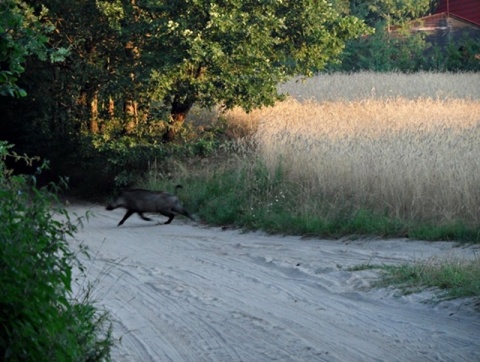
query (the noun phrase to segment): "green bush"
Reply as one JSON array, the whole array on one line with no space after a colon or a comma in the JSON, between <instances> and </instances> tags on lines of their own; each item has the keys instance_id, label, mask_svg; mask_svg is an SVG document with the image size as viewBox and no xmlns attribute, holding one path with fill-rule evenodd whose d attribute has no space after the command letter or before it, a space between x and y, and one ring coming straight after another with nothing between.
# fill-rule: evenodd
<instances>
[{"instance_id":1,"label":"green bush","mask_svg":"<svg viewBox=\"0 0 480 362\"><path fill-rule=\"evenodd\" d=\"M104 312L100 312L87 300L80 301L72 299L72 268L76 266L82 269L66 241L67 236L73 236L79 224L71 220L66 210L60 206L53 193L44 188L36 189L34 177L18 176L12 175L5 166L5 159L12 156L9 152L9 146L4 142L0 142L0 340L0 361L108 361L112 342L108 315ZM15 156L27 161L28 158Z\"/></svg>"},{"instance_id":2,"label":"green bush","mask_svg":"<svg viewBox=\"0 0 480 362\"><path fill-rule=\"evenodd\" d=\"M112 135L108 134L89 136L83 136L80 140L76 153L69 158L65 157L59 162L65 174L72 177L73 186L79 195L89 198L93 193L104 194L115 188L129 187L136 184L147 175L153 165L162 166L161 173L169 173L168 165L172 159L179 160L185 160L198 157L203 157L213 154L226 143L217 137L218 133L215 129L214 131L195 134L193 131L177 143L162 143L152 135L145 136L131 135Z\"/></svg>"},{"instance_id":3,"label":"green bush","mask_svg":"<svg viewBox=\"0 0 480 362\"><path fill-rule=\"evenodd\" d=\"M369 70L377 72L389 72L393 71L410 72L415 72L424 69L430 68L425 58L425 52L432 46L424 38L421 34L410 34L406 29L399 34L393 35L386 31L385 24L379 23L374 35L362 38L348 41L342 57L341 65L331 65L329 70L338 70L346 72L353 72L365 70Z\"/></svg>"},{"instance_id":4,"label":"green bush","mask_svg":"<svg viewBox=\"0 0 480 362\"><path fill-rule=\"evenodd\" d=\"M355 72L368 70L376 72L385 72L398 71L406 73L418 72L423 70L445 72L478 72L480 68L478 56L480 52L480 40L477 32L466 33L461 37L450 41L445 45L439 45L432 38L420 33L411 33L407 24L392 33L387 31L385 24L378 23L374 34L367 37L363 37L347 42L339 63L328 65L327 71Z\"/></svg>"}]
</instances>

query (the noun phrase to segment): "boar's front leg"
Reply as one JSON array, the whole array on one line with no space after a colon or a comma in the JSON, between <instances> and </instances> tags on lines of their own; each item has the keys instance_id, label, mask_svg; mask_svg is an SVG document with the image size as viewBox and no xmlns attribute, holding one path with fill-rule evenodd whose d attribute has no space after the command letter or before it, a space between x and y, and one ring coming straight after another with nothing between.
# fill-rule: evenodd
<instances>
[{"instance_id":1,"label":"boar's front leg","mask_svg":"<svg viewBox=\"0 0 480 362\"><path fill-rule=\"evenodd\" d=\"M120 222L119 222L117 226L119 226L123 224L123 223L135 212L131 210L127 210L126 214L124 216Z\"/></svg>"}]
</instances>

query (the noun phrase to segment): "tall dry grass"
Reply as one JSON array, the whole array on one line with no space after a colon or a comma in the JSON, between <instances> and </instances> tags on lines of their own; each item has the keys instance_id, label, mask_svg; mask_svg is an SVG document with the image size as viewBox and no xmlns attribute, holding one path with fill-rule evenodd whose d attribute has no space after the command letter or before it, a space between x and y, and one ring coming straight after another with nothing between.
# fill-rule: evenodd
<instances>
[{"instance_id":1,"label":"tall dry grass","mask_svg":"<svg viewBox=\"0 0 480 362\"><path fill-rule=\"evenodd\" d=\"M370 101L350 103L336 102L326 104L304 103L292 99L266 112L254 137L258 154L272 170L282 161L291 181L304 186L305 195L328 195L329 199L354 203L359 207L366 206L380 212L388 210L389 214L404 219L417 219L437 221L467 220L474 223L480 221L480 142L480 103L460 100L445 101L421 100Z\"/></svg>"},{"instance_id":2,"label":"tall dry grass","mask_svg":"<svg viewBox=\"0 0 480 362\"><path fill-rule=\"evenodd\" d=\"M349 74L344 73L322 74L306 79L297 78L279 86L279 90L283 93L287 93L294 98L300 100L333 101L337 100L356 101L369 99L402 98L410 99L429 98L441 100L454 99L480 99L480 73L451 73L419 72L410 74L394 73L361 72Z\"/></svg>"},{"instance_id":3,"label":"tall dry grass","mask_svg":"<svg viewBox=\"0 0 480 362\"><path fill-rule=\"evenodd\" d=\"M300 204L312 205L312 200L341 205L349 204L358 209L367 208L406 220L442 223L461 221L473 226L480 223L480 83L478 74L424 74L412 75L367 73L354 75L328 75L311 79L304 89L294 82L282 87L296 97L249 115L239 110L234 110L226 115L231 124L246 125L252 132L257 154L272 172L281 164L288 180L301 187ZM333 93L331 84L341 85ZM369 88L376 90L375 94L365 93Z\"/></svg>"}]
</instances>

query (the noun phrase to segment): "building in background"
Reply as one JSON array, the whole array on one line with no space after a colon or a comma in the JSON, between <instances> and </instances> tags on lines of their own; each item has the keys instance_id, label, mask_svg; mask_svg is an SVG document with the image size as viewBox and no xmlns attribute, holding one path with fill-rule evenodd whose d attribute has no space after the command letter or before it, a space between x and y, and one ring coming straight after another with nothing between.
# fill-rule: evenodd
<instances>
[{"instance_id":1,"label":"building in background","mask_svg":"<svg viewBox=\"0 0 480 362\"><path fill-rule=\"evenodd\" d=\"M441 0L435 12L431 15L411 21L411 30L415 32L423 32L427 35L427 40L433 44L442 48L452 43L456 44L460 47L469 40L474 41L480 41L480 0Z\"/></svg>"}]
</instances>

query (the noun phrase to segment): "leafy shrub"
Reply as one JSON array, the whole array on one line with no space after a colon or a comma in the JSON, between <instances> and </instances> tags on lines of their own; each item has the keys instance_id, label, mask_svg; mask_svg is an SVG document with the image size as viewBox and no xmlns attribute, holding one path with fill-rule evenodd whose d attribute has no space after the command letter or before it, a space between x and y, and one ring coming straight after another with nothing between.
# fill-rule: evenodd
<instances>
[{"instance_id":1,"label":"leafy shrub","mask_svg":"<svg viewBox=\"0 0 480 362\"><path fill-rule=\"evenodd\" d=\"M93 149L96 159L105 164L103 167L103 171L113 176L114 186L121 187L129 185L138 179L148 168L149 163L155 160L163 160L167 155L167 150L162 144L153 142L149 143L141 139L127 136L109 140L103 140L100 136L92 140Z\"/></svg>"},{"instance_id":2,"label":"leafy shrub","mask_svg":"<svg viewBox=\"0 0 480 362\"><path fill-rule=\"evenodd\" d=\"M449 44L444 51L440 52L438 63L441 71L451 71L455 72L464 71L471 71L476 72L480 71L480 61L479 57L480 51L480 39L472 39L466 36L460 40L458 44Z\"/></svg>"},{"instance_id":3,"label":"leafy shrub","mask_svg":"<svg viewBox=\"0 0 480 362\"><path fill-rule=\"evenodd\" d=\"M222 138L223 129L217 128L207 131L197 131L185 126L184 133L180 133L178 143L163 143L154 134L146 135L130 134L126 135L110 134L103 134L82 136L74 154L59 161L56 168L64 170L64 174L69 175L72 179L72 185L81 196L88 197L109 193L113 188L130 187L135 185L146 176L153 165L157 168L161 168L160 172L169 173L168 167L170 159L184 160L211 155L229 143Z\"/></svg>"},{"instance_id":4,"label":"leafy shrub","mask_svg":"<svg viewBox=\"0 0 480 362\"><path fill-rule=\"evenodd\" d=\"M379 24L374 35L349 41L342 56L342 61L340 65L331 65L329 70L337 70L349 72L353 72L365 70L369 70L377 72L389 72L393 71L412 72L418 71L429 67L425 59L425 53L432 45L427 43L421 34L410 34L405 30L396 35L392 35L386 31L384 24Z\"/></svg>"},{"instance_id":5,"label":"leafy shrub","mask_svg":"<svg viewBox=\"0 0 480 362\"><path fill-rule=\"evenodd\" d=\"M111 337L107 314L99 311L87 300L80 302L72 299L72 266L79 266L66 241L67 236L73 236L77 229L78 223L73 222L64 208L60 207L53 193L44 188L36 189L34 177L14 176L5 167L5 158L11 155L8 150L10 146L1 141L0 146L0 249L0 342L0 360L5 361L98 361L110 360ZM28 158L15 156L28 161Z\"/></svg>"}]
</instances>

